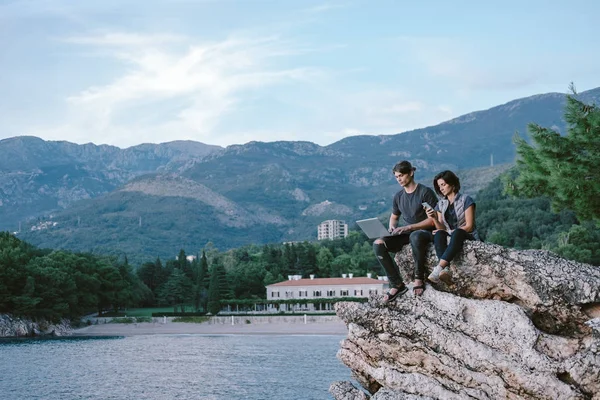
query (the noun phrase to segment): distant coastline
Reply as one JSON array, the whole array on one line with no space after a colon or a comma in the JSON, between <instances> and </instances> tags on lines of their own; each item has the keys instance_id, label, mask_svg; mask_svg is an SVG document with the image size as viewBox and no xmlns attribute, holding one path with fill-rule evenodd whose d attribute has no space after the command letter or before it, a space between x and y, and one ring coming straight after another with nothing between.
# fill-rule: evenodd
<instances>
[{"instance_id":1,"label":"distant coastline","mask_svg":"<svg viewBox=\"0 0 600 400\"><path fill-rule=\"evenodd\" d=\"M348 331L345 323L335 316L311 316L306 318L306 324L302 316L284 318L274 317L235 317L232 325L230 317L216 317L204 323L189 323L173 322L169 319L155 318L153 322L125 324L117 323L100 323L72 330L72 336L128 336L162 334L201 334L214 335L218 334L261 335L271 334L276 335L345 335Z\"/></svg>"}]
</instances>

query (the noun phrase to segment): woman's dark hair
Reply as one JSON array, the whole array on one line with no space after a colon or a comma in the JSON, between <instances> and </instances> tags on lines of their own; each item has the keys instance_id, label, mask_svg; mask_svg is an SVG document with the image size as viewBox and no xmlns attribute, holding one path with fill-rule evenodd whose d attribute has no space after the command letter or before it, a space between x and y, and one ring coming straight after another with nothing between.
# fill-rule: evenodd
<instances>
[{"instance_id":1,"label":"woman's dark hair","mask_svg":"<svg viewBox=\"0 0 600 400\"><path fill-rule=\"evenodd\" d=\"M454 188L454 193L458 193L460 189L460 181L456 174L448 170L446 170L439 173L435 176L433 180L433 184L435 191L438 195L443 197L437 182L439 179L443 179L446 183Z\"/></svg>"}]
</instances>

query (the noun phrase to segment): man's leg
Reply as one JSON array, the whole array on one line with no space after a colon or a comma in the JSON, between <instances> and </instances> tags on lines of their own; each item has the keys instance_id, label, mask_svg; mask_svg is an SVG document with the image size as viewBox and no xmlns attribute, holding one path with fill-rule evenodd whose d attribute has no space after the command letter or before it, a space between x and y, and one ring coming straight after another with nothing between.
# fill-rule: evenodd
<instances>
[{"instance_id":1,"label":"man's leg","mask_svg":"<svg viewBox=\"0 0 600 400\"><path fill-rule=\"evenodd\" d=\"M417 288L414 288L415 295L419 296L423 293L424 287L425 265L425 260L428 244L432 242L433 236L431 232L427 230L419 230L411 232L410 236L410 240L414 262L414 271L415 277L414 286Z\"/></svg>"},{"instance_id":2,"label":"man's leg","mask_svg":"<svg viewBox=\"0 0 600 400\"><path fill-rule=\"evenodd\" d=\"M395 294L398 288L403 289L404 284L400 275L398 266L395 263L389 254L389 252L396 252L400 250L404 244L409 242L409 235L399 235L394 237L376 239L373 244L373 249L378 261L385 271L388 277L388 280L390 284L390 293Z\"/></svg>"}]
</instances>

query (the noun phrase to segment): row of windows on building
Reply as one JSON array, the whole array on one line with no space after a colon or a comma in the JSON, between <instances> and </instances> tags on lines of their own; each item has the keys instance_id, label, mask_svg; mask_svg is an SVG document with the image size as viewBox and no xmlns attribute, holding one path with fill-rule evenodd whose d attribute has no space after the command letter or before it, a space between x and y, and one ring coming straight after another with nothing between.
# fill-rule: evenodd
<instances>
[{"instance_id":1,"label":"row of windows on building","mask_svg":"<svg viewBox=\"0 0 600 400\"><path fill-rule=\"evenodd\" d=\"M338 291L334 290L327 290L325 296L322 295L323 291L318 290L312 291L312 297L318 298L327 297L341 297L356 296L354 297L364 296L366 290L360 289L354 290L339 290L339 296ZM297 292L299 298L304 297L308 297L309 290L301 290ZM278 291L271 291L271 298L281 298L281 293ZM285 298L294 298L294 291L284 291ZM369 295L374 294L378 294L378 289L369 289L368 292Z\"/></svg>"}]
</instances>

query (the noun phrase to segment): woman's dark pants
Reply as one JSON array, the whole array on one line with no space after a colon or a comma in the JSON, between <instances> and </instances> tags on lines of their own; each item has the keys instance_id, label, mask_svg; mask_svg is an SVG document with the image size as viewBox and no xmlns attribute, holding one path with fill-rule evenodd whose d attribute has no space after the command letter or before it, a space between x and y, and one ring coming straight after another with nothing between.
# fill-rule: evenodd
<instances>
[{"instance_id":1,"label":"woman's dark pants","mask_svg":"<svg viewBox=\"0 0 600 400\"><path fill-rule=\"evenodd\" d=\"M472 235L462 229L456 229L449 235L447 231L437 231L434 236L434 246L438 259L447 261L448 262L452 261L454 258L462 248L465 240L472 240ZM447 237L450 236L450 238L450 242L448 243Z\"/></svg>"}]
</instances>

